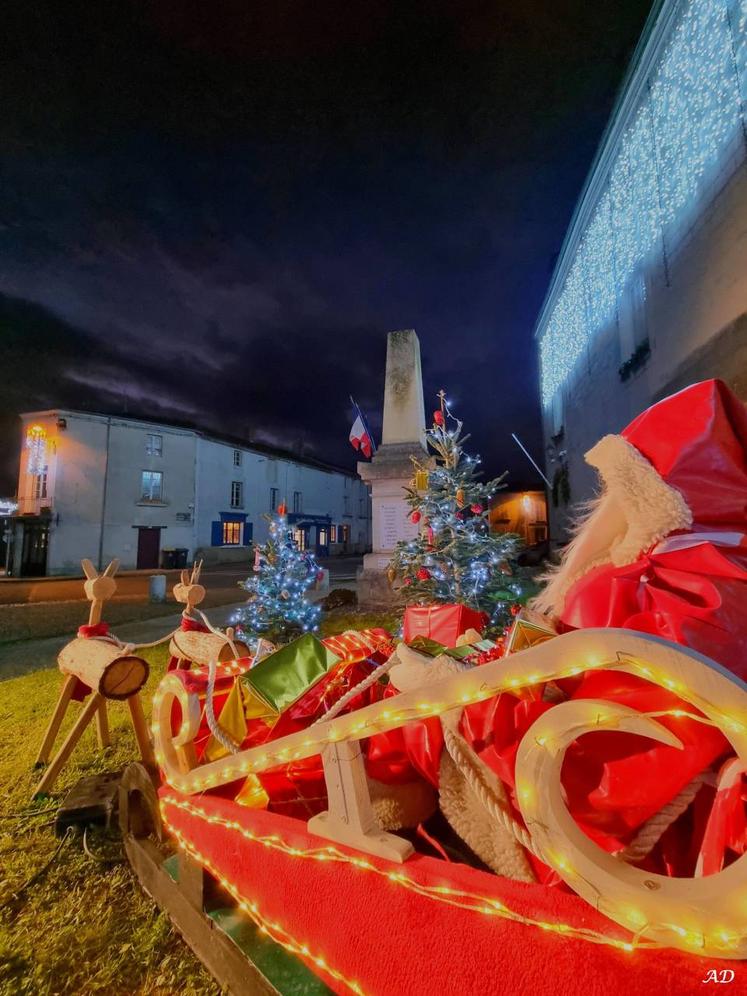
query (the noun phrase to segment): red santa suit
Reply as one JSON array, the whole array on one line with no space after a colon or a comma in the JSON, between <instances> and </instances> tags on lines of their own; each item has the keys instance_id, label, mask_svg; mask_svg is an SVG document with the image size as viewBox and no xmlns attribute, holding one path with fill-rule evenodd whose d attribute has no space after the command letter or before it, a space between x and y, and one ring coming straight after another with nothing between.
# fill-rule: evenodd
<instances>
[{"instance_id":1,"label":"red santa suit","mask_svg":"<svg viewBox=\"0 0 747 996\"><path fill-rule=\"evenodd\" d=\"M542 608L555 614L566 628L619 627L655 634L699 651L743 678L747 675L747 414L744 406L722 381L712 380L694 385L660 402L635 419L619 436L605 436L585 457L599 471L605 491L570 547L560 570L539 601Z\"/></svg>"}]
</instances>

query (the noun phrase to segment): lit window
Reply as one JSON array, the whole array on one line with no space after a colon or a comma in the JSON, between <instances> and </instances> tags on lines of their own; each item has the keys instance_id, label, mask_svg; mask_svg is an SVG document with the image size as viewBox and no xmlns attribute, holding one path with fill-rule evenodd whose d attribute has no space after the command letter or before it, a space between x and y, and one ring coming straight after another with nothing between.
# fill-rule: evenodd
<instances>
[{"instance_id":1,"label":"lit window","mask_svg":"<svg viewBox=\"0 0 747 996\"><path fill-rule=\"evenodd\" d=\"M276 511L278 504L278 488L270 488L270 509L272 512Z\"/></svg>"},{"instance_id":2,"label":"lit window","mask_svg":"<svg viewBox=\"0 0 747 996\"><path fill-rule=\"evenodd\" d=\"M242 523L236 521L230 522L222 522L222 537L223 545L241 545Z\"/></svg>"},{"instance_id":3,"label":"lit window","mask_svg":"<svg viewBox=\"0 0 747 996\"><path fill-rule=\"evenodd\" d=\"M239 449L234 449L233 454L233 465L239 468L242 464L242 453Z\"/></svg>"},{"instance_id":4,"label":"lit window","mask_svg":"<svg viewBox=\"0 0 747 996\"><path fill-rule=\"evenodd\" d=\"M302 496L301 492L296 491L293 495L293 513L300 513L302 510Z\"/></svg>"},{"instance_id":5,"label":"lit window","mask_svg":"<svg viewBox=\"0 0 747 996\"><path fill-rule=\"evenodd\" d=\"M146 434L146 454L149 456L162 456L163 444L163 437L159 434Z\"/></svg>"},{"instance_id":6,"label":"lit window","mask_svg":"<svg viewBox=\"0 0 747 996\"><path fill-rule=\"evenodd\" d=\"M143 471L141 478L141 496L142 500L151 501L161 501L163 490L163 476L162 472L152 471Z\"/></svg>"},{"instance_id":7,"label":"lit window","mask_svg":"<svg viewBox=\"0 0 747 996\"><path fill-rule=\"evenodd\" d=\"M233 481L231 484L231 508L243 508L243 482L237 481Z\"/></svg>"},{"instance_id":8,"label":"lit window","mask_svg":"<svg viewBox=\"0 0 747 996\"><path fill-rule=\"evenodd\" d=\"M348 544L349 534L349 525L345 524L340 527L342 532L342 540L344 544Z\"/></svg>"},{"instance_id":9,"label":"lit window","mask_svg":"<svg viewBox=\"0 0 747 996\"><path fill-rule=\"evenodd\" d=\"M330 543L337 543L337 526L333 524L330 527Z\"/></svg>"}]
</instances>

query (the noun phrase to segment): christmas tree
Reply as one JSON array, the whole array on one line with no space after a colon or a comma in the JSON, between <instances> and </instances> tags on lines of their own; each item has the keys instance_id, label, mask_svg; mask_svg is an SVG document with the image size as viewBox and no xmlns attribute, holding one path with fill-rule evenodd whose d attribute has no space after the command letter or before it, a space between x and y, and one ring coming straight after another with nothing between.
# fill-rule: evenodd
<instances>
[{"instance_id":1,"label":"christmas tree","mask_svg":"<svg viewBox=\"0 0 747 996\"><path fill-rule=\"evenodd\" d=\"M317 630L321 610L319 606L309 601L307 592L321 579L322 573L312 554L298 550L288 526L286 505L281 503L276 512L268 516L270 534L267 543L255 547L254 576L239 584L250 594L246 607L238 611L234 619L238 629L242 630L249 639L263 637L276 642L287 642L305 632Z\"/></svg>"},{"instance_id":2,"label":"christmas tree","mask_svg":"<svg viewBox=\"0 0 747 996\"><path fill-rule=\"evenodd\" d=\"M407 604L462 603L488 614L492 631L509 623L512 606L522 594L522 584L511 562L518 550L520 539L517 535L491 533L488 516L490 499L502 485L505 474L484 483L480 481L480 457L465 455L463 447L469 436L462 434L463 423L452 415L441 390L439 409L433 414L433 425L426 433L427 442L435 457L435 467L428 468L415 460L415 481L406 489L411 521L419 525L417 538L398 543L390 564L389 580L400 579Z\"/></svg>"}]
</instances>

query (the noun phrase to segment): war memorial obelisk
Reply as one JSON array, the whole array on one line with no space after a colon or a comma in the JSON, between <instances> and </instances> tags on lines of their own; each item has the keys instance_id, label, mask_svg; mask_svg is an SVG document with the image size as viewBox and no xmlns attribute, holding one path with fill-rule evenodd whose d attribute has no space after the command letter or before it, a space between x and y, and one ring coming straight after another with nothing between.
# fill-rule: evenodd
<instances>
[{"instance_id":1,"label":"war memorial obelisk","mask_svg":"<svg viewBox=\"0 0 747 996\"><path fill-rule=\"evenodd\" d=\"M424 405L419 339L414 330L393 331L388 334L382 434L381 444L370 462L358 462L357 470L361 479L371 487L372 507L372 552L365 555L363 566L358 575L358 603L367 607L385 607L392 604L394 597L387 578L387 567L397 541L413 538L419 528L411 522L403 488L413 479L414 471L411 456L424 463L426 459Z\"/></svg>"}]
</instances>

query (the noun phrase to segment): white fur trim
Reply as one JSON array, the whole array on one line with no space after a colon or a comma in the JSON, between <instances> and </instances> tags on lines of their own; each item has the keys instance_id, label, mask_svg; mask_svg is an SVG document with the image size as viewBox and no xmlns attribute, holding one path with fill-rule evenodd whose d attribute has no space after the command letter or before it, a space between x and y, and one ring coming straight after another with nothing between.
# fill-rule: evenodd
<instances>
[{"instance_id":1,"label":"white fur trim","mask_svg":"<svg viewBox=\"0 0 747 996\"><path fill-rule=\"evenodd\" d=\"M675 530L691 528L693 520L692 514L681 492L666 483L648 460L632 445L621 436L607 435L585 455L586 462L599 471L608 494L614 495L624 510L629 530L610 550L610 560L616 567L634 562L640 554Z\"/></svg>"},{"instance_id":2,"label":"white fur trim","mask_svg":"<svg viewBox=\"0 0 747 996\"><path fill-rule=\"evenodd\" d=\"M581 522L572 541L566 549L559 568L550 576L548 585L532 605L540 611L557 615L562 613L566 594L574 583L595 567L609 564L620 566L632 563L643 553L674 531L692 528L692 514L682 494L666 483L648 460L621 436L609 435L602 438L586 455L586 461L598 470L604 486L603 494L590 507L588 514Z\"/></svg>"}]
</instances>

